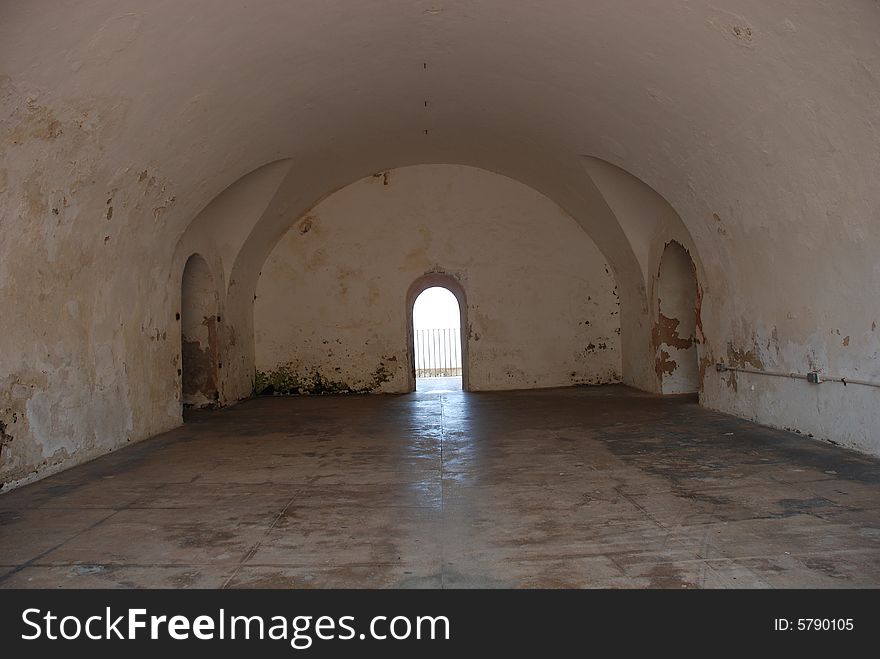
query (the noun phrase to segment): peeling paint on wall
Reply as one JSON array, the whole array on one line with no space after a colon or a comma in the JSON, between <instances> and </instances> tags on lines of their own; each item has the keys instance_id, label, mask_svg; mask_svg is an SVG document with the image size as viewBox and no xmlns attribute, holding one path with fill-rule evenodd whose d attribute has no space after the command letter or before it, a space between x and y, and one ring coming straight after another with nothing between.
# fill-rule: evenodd
<instances>
[{"instance_id":1,"label":"peeling paint on wall","mask_svg":"<svg viewBox=\"0 0 880 659\"><path fill-rule=\"evenodd\" d=\"M690 393L699 391L705 367L700 365L697 350L698 338L702 333L701 308L701 292L697 282L695 266L688 252L679 243L672 241L667 244L662 255L656 285L658 293L657 318L652 326L651 341L655 355L654 369L663 393Z\"/></svg>"},{"instance_id":2,"label":"peeling paint on wall","mask_svg":"<svg viewBox=\"0 0 880 659\"><path fill-rule=\"evenodd\" d=\"M764 369L764 364L758 354L758 349L755 347L747 349L740 349L736 347L731 343L727 344L727 357L729 365L737 367L744 367L749 366L756 369Z\"/></svg>"},{"instance_id":3,"label":"peeling paint on wall","mask_svg":"<svg viewBox=\"0 0 880 659\"><path fill-rule=\"evenodd\" d=\"M688 349L693 346L695 340L693 336L680 337L678 333L678 328L681 323L680 319L667 317L660 311L658 320L655 324L652 333L653 341L655 346L660 346L666 344L682 350Z\"/></svg>"},{"instance_id":4,"label":"peeling paint on wall","mask_svg":"<svg viewBox=\"0 0 880 659\"><path fill-rule=\"evenodd\" d=\"M18 229L0 232L0 289L6 318L16 318L0 331L0 414L11 439L0 452L0 480L8 489L174 426L179 416L168 413L161 381L145 382L145 373L156 373L153 360L164 351L158 344L146 345L140 324L159 311L167 295L161 265L168 248L156 244L152 226L141 222L150 212L163 185L168 192L172 186L156 171L157 190L137 190L134 185L138 166L129 160L109 160L108 147L121 139L131 107L129 99L99 94L84 97L65 95L59 89L41 90L32 82L0 75L0 100L10 121L0 125L0 162L19 162L21 167L3 168L0 183L4 197L0 210L0 225ZM174 380L165 383L174 395Z\"/></svg>"}]
</instances>

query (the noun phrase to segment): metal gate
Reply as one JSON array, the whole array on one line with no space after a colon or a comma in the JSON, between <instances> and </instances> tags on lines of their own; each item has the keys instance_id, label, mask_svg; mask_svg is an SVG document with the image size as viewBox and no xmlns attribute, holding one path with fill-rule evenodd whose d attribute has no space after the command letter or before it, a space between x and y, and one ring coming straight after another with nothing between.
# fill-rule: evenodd
<instances>
[{"instance_id":1,"label":"metal gate","mask_svg":"<svg viewBox=\"0 0 880 659\"><path fill-rule=\"evenodd\" d=\"M444 329L428 329L414 330L414 345L416 377L453 377L462 375L462 366L460 344L460 328L446 328Z\"/></svg>"}]
</instances>

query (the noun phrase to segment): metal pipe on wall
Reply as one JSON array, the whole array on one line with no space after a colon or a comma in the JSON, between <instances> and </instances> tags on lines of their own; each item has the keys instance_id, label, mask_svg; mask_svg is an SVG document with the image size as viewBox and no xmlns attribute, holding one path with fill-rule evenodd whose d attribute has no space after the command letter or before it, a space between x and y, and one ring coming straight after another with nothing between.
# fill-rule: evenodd
<instances>
[{"instance_id":1,"label":"metal pipe on wall","mask_svg":"<svg viewBox=\"0 0 880 659\"><path fill-rule=\"evenodd\" d=\"M769 371L744 367L737 367L731 366L721 363L716 363L716 371L721 373L729 371L777 377L784 377L805 380L814 384L821 384L825 382L836 382L844 384L844 386L851 384L880 388L880 382L873 382L864 380L841 377L825 376L816 371L805 374L790 372Z\"/></svg>"}]
</instances>

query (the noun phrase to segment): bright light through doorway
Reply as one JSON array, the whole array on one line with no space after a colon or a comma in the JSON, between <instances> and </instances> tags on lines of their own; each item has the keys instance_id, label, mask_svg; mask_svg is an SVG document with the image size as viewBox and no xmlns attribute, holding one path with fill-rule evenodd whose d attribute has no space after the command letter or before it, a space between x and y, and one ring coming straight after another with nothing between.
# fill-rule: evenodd
<instances>
[{"instance_id":1,"label":"bright light through doorway","mask_svg":"<svg viewBox=\"0 0 880 659\"><path fill-rule=\"evenodd\" d=\"M459 391L462 387L462 358L460 340L460 312L458 302L453 293L443 287L431 287L422 292L415 301L413 308L414 350L416 373L416 390L420 392L434 392Z\"/></svg>"}]
</instances>

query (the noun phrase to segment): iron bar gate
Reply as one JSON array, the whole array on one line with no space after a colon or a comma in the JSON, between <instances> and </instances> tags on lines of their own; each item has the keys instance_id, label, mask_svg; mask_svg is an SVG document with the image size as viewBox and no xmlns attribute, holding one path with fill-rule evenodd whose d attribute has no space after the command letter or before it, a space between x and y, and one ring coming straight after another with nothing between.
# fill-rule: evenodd
<instances>
[{"instance_id":1,"label":"iron bar gate","mask_svg":"<svg viewBox=\"0 0 880 659\"><path fill-rule=\"evenodd\" d=\"M462 365L459 328L446 328L444 329L426 329L414 330L414 345L416 377L449 377L462 376Z\"/></svg>"}]
</instances>

